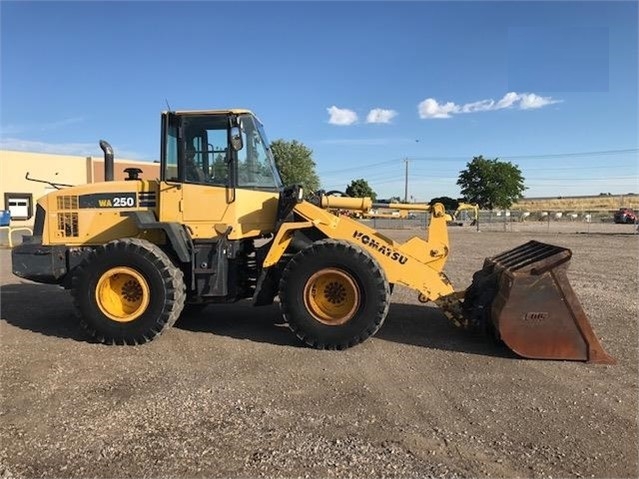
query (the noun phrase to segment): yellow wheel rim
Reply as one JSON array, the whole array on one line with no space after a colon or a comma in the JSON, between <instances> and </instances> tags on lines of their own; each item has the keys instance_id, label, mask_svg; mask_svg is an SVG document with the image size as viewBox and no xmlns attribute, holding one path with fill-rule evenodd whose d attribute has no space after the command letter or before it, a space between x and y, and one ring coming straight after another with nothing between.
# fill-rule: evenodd
<instances>
[{"instance_id":1,"label":"yellow wheel rim","mask_svg":"<svg viewBox=\"0 0 639 479\"><path fill-rule=\"evenodd\" d=\"M308 280L304 288L304 300L306 308L316 320L328 325L341 325L353 318L361 302L360 290L352 276L343 270L332 268L325 268L312 275Z\"/></svg>"},{"instance_id":2,"label":"yellow wheel rim","mask_svg":"<svg viewBox=\"0 0 639 479\"><path fill-rule=\"evenodd\" d=\"M137 271L128 267L116 267L105 272L98 281L95 294L97 304L104 315L117 322L129 322L135 320L145 312L150 302L150 292L148 284L144 277Z\"/></svg>"}]
</instances>

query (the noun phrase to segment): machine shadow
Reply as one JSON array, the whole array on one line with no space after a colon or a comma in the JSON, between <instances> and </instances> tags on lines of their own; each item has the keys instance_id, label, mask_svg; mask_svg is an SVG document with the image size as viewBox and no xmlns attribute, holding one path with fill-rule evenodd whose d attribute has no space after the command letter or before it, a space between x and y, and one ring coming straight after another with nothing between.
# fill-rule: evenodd
<instances>
[{"instance_id":1,"label":"machine shadow","mask_svg":"<svg viewBox=\"0 0 639 479\"><path fill-rule=\"evenodd\" d=\"M512 358L518 357L504 345L480 334L463 331L454 327L444 316L438 308L414 304L393 303L384 324L375 337L382 340L434 349L453 351L487 356ZM231 304L215 304L207 306L203 311L183 314L176 324L178 328L191 331L204 332L258 342L297 347L304 347L284 324L278 305L254 308L249 301Z\"/></svg>"},{"instance_id":2,"label":"machine shadow","mask_svg":"<svg viewBox=\"0 0 639 479\"><path fill-rule=\"evenodd\" d=\"M284 346L304 347L291 332L285 324L277 304L259 307L253 307L250 301L240 301L236 303L224 304L210 304L200 311L189 311L187 307L178 320L174 327L184 330L195 332L202 332L239 339Z\"/></svg>"},{"instance_id":3,"label":"machine shadow","mask_svg":"<svg viewBox=\"0 0 639 479\"><path fill-rule=\"evenodd\" d=\"M377 334L376 338L399 343L423 347L429 349L452 351L486 356L510 358L518 357L504 344L480 333L465 331L455 327L443 314L438 307L418 304L392 303L386 321Z\"/></svg>"},{"instance_id":4,"label":"machine shadow","mask_svg":"<svg viewBox=\"0 0 639 479\"><path fill-rule=\"evenodd\" d=\"M49 336L91 343L95 342L80 326L75 314L70 294L58 286L24 282L0 286L0 320L18 328Z\"/></svg>"},{"instance_id":5,"label":"machine shadow","mask_svg":"<svg viewBox=\"0 0 639 479\"><path fill-rule=\"evenodd\" d=\"M75 313L70 293L57 286L25 282L5 285L0 288L0 321L21 329L44 335L83 342L97 344L81 327ZM283 321L277 305L259 308L255 308L248 302L212 305L199 312L184 311L174 326L185 331L204 332L241 339L280 345L300 346L299 342L286 327L277 324Z\"/></svg>"},{"instance_id":6,"label":"machine shadow","mask_svg":"<svg viewBox=\"0 0 639 479\"><path fill-rule=\"evenodd\" d=\"M506 357L517 357L504 344L499 344L484 336L460 330L451 325L438 308L415 304L392 303L385 323L376 335L377 339L432 349L454 351L487 356ZM70 294L57 286L24 282L0 287L0 320L18 328L49 336L89 343L96 343L80 326L75 315ZM230 304L212 304L197 312L184 311L174 327L187 331L207 333L238 339L283 346L304 347L285 325L278 304L256 308L248 300Z\"/></svg>"}]
</instances>

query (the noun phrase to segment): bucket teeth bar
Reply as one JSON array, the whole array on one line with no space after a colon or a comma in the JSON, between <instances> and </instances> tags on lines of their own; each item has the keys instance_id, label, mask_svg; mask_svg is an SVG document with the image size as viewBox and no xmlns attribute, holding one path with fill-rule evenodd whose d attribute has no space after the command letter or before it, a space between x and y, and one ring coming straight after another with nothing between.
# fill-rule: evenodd
<instances>
[{"instance_id":1,"label":"bucket teeth bar","mask_svg":"<svg viewBox=\"0 0 639 479\"><path fill-rule=\"evenodd\" d=\"M446 296L443 296L435 300L435 304L440 307L445 316L458 328L468 329L470 326L470 322L464 313L463 304L462 302L465 294L465 291L459 291ZM420 297L418 299L422 302L427 302Z\"/></svg>"},{"instance_id":2,"label":"bucket teeth bar","mask_svg":"<svg viewBox=\"0 0 639 479\"><path fill-rule=\"evenodd\" d=\"M578 360L597 363L612 364L616 361L603 350L577 297L568 280L567 271L572 254L568 248L531 241L485 260L483 269L474 274L471 286L466 290L462 307L463 320L458 322L471 328L483 329L497 335L513 351L524 358ZM454 314L450 307L449 314Z\"/></svg>"},{"instance_id":3,"label":"bucket teeth bar","mask_svg":"<svg viewBox=\"0 0 639 479\"><path fill-rule=\"evenodd\" d=\"M531 241L514 249L504 252L486 260L512 272L527 273L538 275L570 260L572 256L571 251L566 248L535 241Z\"/></svg>"}]
</instances>

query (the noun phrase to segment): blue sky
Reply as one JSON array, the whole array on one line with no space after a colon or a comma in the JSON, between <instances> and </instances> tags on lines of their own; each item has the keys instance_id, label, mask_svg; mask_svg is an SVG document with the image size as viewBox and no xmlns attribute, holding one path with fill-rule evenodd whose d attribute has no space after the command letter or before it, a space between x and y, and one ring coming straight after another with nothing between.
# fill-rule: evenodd
<instances>
[{"instance_id":1,"label":"blue sky","mask_svg":"<svg viewBox=\"0 0 639 479\"><path fill-rule=\"evenodd\" d=\"M458 173L476 155L513 161L523 170L528 196L544 196L638 192L637 2L182 2L2 2L1 9L0 148L99 156L98 139L107 139L121 158L155 160L159 154L159 115L168 101L173 109L250 108L262 119L270 139L299 140L311 148L325 189L343 189L353 178L365 177L381 197L404 196L404 160L409 159L409 195L422 202L439 195L459 196Z\"/></svg>"}]
</instances>

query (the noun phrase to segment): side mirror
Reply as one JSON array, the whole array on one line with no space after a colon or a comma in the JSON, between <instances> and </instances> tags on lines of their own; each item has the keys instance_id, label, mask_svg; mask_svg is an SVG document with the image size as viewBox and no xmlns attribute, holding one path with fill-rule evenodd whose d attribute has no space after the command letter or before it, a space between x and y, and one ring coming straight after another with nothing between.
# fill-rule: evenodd
<instances>
[{"instance_id":1,"label":"side mirror","mask_svg":"<svg viewBox=\"0 0 639 479\"><path fill-rule=\"evenodd\" d=\"M241 131L239 126L233 126L230 130L230 139L231 147L236 151L240 151L243 147L243 143L242 138Z\"/></svg>"}]
</instances>

